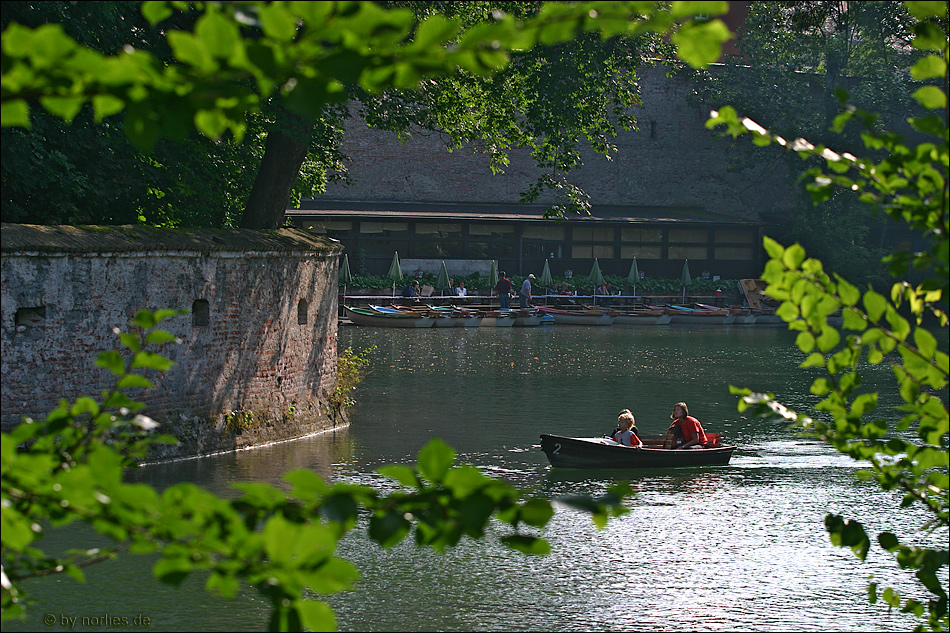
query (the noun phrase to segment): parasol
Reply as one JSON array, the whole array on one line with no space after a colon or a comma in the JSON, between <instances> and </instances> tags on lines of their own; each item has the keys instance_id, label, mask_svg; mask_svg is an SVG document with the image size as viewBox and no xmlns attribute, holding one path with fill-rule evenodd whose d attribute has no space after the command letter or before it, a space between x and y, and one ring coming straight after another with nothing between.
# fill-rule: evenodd
<instances>
[{"instance_id":1,"label":"parasol","mask_svg":"<svg viewBox=\"0 0 950 633\"><path fill-rule=\"evenodd\" d=\"M549 264L549 262L546 258L542 272L538 280L539 284L545 289L545 294L549 294L548 293L553 284L553 278L551 274Z\"/></svg>"},{"instance_id":2,"label":"parasol","mask_svg":"<svg viewBox=\"0 0 950 633\"><path fill-rule=\"evenodd\" d=\"M495 260L492 260L489 273L489 296L490 298L499 280L498 275L497 268Z\"/></svg>"},{"instance_id":3,"label":"parasol","mask_svg":"<svg viewBox=\"0 0 950 633\"><path fill-rule=\"evenodd\" d=\"M596 288L600 286L604 283L604 279L603 275L599 266L599 262L597 258L595 258L594 264L590 274L590 278L591 282L594 286L594 290L593 294L596 295ZM594 300L596 304L596 297Z\"/></svg>"},{"instance_id":4,"label":"parasol","mask_svg":"<svg viewBox=\"0 0 950 633\"><path fill-rule=\"evenodd\" d=\"M442 261L440 271L436 283L436 287L444 296L444 290L449 287L449 278L446 267L444 261Z\"/></svg>"},{"instance_id":5,"label":"parasol","mask_svg":"<svg viewBox=\"0 0 950 633\"><path fill-rule=\"evenodd\" d=\"M344 254L343 262L340 268L339 277L339 283L343 283L343 299L345 304L346 290L347 285L352 281L353 277L351 273L347 254Z\"/></svg>"},{"instance_id":6,"label":"parasol","mask_svg":"<svg viewBox=\"0 0 950 633\"><path fill-rule=\"evenodd\" d=\"M688 258L684 263L681 280L683 288L683 300L685 303L685 293L686 287L691 284L691 279L688 264Z\"/></svg>"},{"instance_id":7,"label":"parasol","mask_svg":"<svg viewBox=\"0 0 950 633\"><path fill-rule=\"evenodd\" d=\"M633 294L636 298L636 284L639 278L639 274L636 257L634 257L627 278L628 283L633 287Z\"/></svg>"},{"instance_id":8,"label":"parasol","mask_svg":"<svg viewBox=\"0 0 950 633\"><path fill-rule=\"evenodd\" d=\"M395 252L391 266L387 274L387 277L393 280L393 297L395 297L395 289L396 283L401 281L403 277L397 252Z\"/></svg>"}]
</instances>

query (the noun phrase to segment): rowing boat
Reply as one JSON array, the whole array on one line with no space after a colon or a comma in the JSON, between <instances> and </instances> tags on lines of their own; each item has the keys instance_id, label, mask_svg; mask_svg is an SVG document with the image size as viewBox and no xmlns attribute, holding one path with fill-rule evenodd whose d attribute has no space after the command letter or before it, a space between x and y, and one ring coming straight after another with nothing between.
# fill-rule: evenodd
<instances>
[{"instance_id":1,"label":"rowing boat","mask_svg":"<svg viewBox=\"0 0 950 633\"><path fill-rule=\"evenodd\" d=\"M737 447L718 444L708 448L697 448L671 450L662 448L665 436L641 436L645 447L635 448L624 446L606 437L568 437L556 435L541 434L541 448L554 468L610 469L645 468L665 468L727 465ZM707 437L718 438L718 434L707 434Z\"/></svg>"},{"instance_id":2,"label":"rowing boat","mask_svg":"<svg viewBox=\"0 0 950 633\"><path fill-rule=\"evenodd\" d=\"M561 310L544 306L539 309L554 318L555 324L582 325L611 325L614 321L614 317L612 314L603 312L599 310Z\"/></svg>"},{"instance_id":3,"label":"rowing boat","mask_svg":"<svg viewBox=\"0 0 950 633\"><path fill-rule=\"evenodd\" d=\"M435 319L431 317L415 315L397 311L391 312L382 312L366 308L343 306L346 316L356 325L380 327L421 328L428 328L433 326Z\"/></svg>"}]
</instances>

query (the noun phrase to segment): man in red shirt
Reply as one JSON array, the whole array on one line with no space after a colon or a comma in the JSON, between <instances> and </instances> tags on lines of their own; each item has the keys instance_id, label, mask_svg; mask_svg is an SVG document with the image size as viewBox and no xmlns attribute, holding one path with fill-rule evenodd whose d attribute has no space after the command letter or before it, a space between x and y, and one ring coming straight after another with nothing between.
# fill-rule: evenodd
<instances>
[{"instance_id":1,"label":"man in red shirt","mask_svg":"<svg viewBox=\"0 0 950 633\"><path fill-rule=\"evenodd\" d=\"M695 447L702 448L706 445L708 441L702 426L700 422L695 418L689 415L687 406L685 402L679 402L674 405L671 417L673 421L670 428L677 427L682 431L684 442L680 448L690 448Z\"/></svg>"}]
</instances>

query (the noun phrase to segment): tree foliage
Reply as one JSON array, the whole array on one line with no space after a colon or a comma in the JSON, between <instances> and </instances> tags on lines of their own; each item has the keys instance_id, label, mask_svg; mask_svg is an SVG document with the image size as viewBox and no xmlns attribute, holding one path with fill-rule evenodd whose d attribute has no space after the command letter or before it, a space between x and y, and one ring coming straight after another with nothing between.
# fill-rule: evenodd
<instances>
[{"instance_id":1,"label":"tree foliage","mask_svg":"<svg viewBox=\"0 0 950 633\"><path fill-rule=\"evenodd\" d=\"M261 133L250 135L257 159L241 165L257 171L257 178L245 178L244 191L228 200L248 201L239 224L247 228L268 228L282 223L288 197L315 191L343 165L338 149L348 101L358 100L369 122L405 133L411 124L447 132L450 146L476 141L497 170L507 162L507 146L529 146L545 175L525 197L535 199L546 189L564 191L568 207L586 208L585 196L568 183L563 175L578 164L577 143L583 138L600 151L610 152L609 137L631 123L622 110L636 101L632 69L660 45L658 35L676 27L683 34L681 54L697 65L714 59L729 32L719 20L695 22L694 14L724 12L725 3L674 2L670 11L655 2L530 3L296 2L207 3L181 14L186 3L146 2L142 4L150 47L128 46L114 54L75 41L54 21L31 28L12 22L3 33L3 126L29 126L37 107L71 123L87 108L96 123L121 115L123 129L135 148L150 150L164 137L182 140L195 128L208 139L242 140L258 122Z\"/></svg>"},{"instance_id":2,"label":"tree foliage","mask_svg":"<svg viewBox=\"0 0 950 633\"><path fill-rule=\"evenodd\" d=\"M910 71L920 84L912 96L929 114L909 120L914 130L926 139L910 145L899 135L879 130L877 117L851 104L833 122L837 132L854 120L862 124L861 138L873 158L860 158L797 138L791 142L727 108L719 112L706 124L711 127L725 125L732 135L752 134L757 145L778 143L806 159L820 158L826 166L809 170L809 189L816 203L828 200L836 189L846 189L923 237L926 248L918 252L895 252L886 259L895 281L887 297L870 288L863 291L840 275L826 272L821 261L809 257L799 244L786 247L766 237L765 246L770 257L762 277L769 283L765 293L782 302L778 312L798 334L796 344L807 356L801 367L821 369L822 375L813 382L810 393L820 397L815 418L789 410L770 395L733 388L741 397L739 409L790 421L802 431L871 466L860 475L876 481L882 489L902 492L902 507L920 505L930 518L922 529L930 534L932 545L909 545L888 531L877 535L876 541L902 568L911 569L930 598L923 602L871 584L868 596L921 618L918 630L946 630L949 624L947 587L948 547L948 431L950 427L946 398L949 370L946 350L950 269L950 218L948 188L950 165L946 111L948 49L946 31L932 18L945 17L946 3L907 2L907 7L917 19L913 44L923 54ZM894 425L877 412L878 394L863 388L862 365L890 363L902 404L896 408L901 417ZM830 513L824 522L834 544L850 548L863 560L873 545L861 522ZM913 268L927 275L921 283L911 283L906 277ZM840 330L831 325L828 317L840 313L844 320Z\"/></svg>"},{"instance_id":3,"label":"tree foliage","mask_svg":"<svg viewBox=\"0 0 950 633\"><path fill-rule=\"evenodd\" d=\"M834 144L838 151L858 152L863 146L857 126L834 132L831 127L839 109L837 90L848 90L850 103L866 111L878 113L875 130L887 128L909 133L902 119L919 107L910 96L915 80L907 70L925 54L911 46L915 18L901 2L849 2L821 1L753 2L738 32L737 45L740 55L728 58L723 66L700 72L699 97L713 109L728 104L774 133L786 137L801 136L816 144ZM886 270L878 263L893 243L903 239L903 233L846 189L838 189L824 205L816 206L803 194L790 216L767 218L780 227L772 229L773 237L802 243L811 254L856 283L873 282L881 286L888 285ZM790 172L798 178L815 163L789 159Z\"/></svg>"}]
</instances>

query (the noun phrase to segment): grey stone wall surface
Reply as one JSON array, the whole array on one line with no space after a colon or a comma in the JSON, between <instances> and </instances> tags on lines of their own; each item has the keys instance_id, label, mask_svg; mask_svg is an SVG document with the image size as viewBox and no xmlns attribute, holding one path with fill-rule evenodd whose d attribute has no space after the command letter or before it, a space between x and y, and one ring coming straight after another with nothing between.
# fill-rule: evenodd
<instances>
[{"instance_id":1,"label":"grey stone wall surface","mask_svg":"<svg viewBox=\"0 0 950 633\"><path fill-rule=\"evenodd\" d=\"M143 227L75 228L3 225L0 325L2 348L2 425L6 429L26 416L41 418L63 399L96 394L115 385L113 374L93 364L99 352L119 347L113 328L127 329L132 316L141 309L192 308L196 302L207 302L207 323L196 313L171 318L159 326L182 340L161 350L177 364L167 372L149 374L156 386L129 394L147 405L146 414L162 423L184 443L167 455L205 453L296 437L346 423L327 403L336 378L338 244L302 230L164 232Z\"/></svg>"},{"instance_id":2,"label":"grey stone wall surface","mask_svg":"<svg viewBox=\"0 0 950 633\"><path fill-rule=\"evenodd\" d=\"M638 121L637 131L623 131L611 141L618 149L609 160L582 146L583 167L568 175L568 179L589 193L592 205L631 205L661 207L701 207L708 211L747 220L758 220L761 213L783 213L793 208L796 194L793 178L779 148L757 148L747 139L721 139L703 126L710 113L698 107L690 97L694 89L688 75L667 76L667 68L660 66L641 69L640 88L642 103L631 108ZM370 128L359 118L349 121L342 150L351 158L348 169L352 184L330 183L325 194L327 198L350 200L385 200L427 202L516 203L540 173L525 149L510 152L511 162L503 174L492 175L487 157L470 146L448 153L440 133L416 129L409 140L402 144L393 133ZM540 203L554 203L553 194L545 194Z\"/></svg>"}]
</instances>

